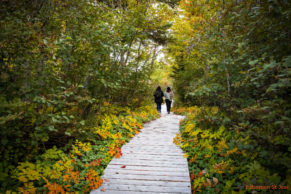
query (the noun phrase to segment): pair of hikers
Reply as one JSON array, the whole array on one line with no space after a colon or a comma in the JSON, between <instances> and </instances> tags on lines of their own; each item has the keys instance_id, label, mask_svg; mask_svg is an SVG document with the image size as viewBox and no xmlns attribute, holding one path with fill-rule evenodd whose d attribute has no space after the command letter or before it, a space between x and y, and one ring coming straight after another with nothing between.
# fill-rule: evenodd
<instances>
[{"instance_id":1,"label":"pair of hikers","mask_svg":"<svg viewBox=\"0 0 291 194\"><path fill-rule=\"evenodd\" d=\"M158 112L161 113L161 105L163 102L163 97L165 97L166 101L167 111L169 115L170 113L171 105L173 98L173 93L170 87L167 87L166 91L164 92L166 93L163 93L160 86L158 86L154 94L155 102L156 103Z\"/></svg>"}]
</instances>

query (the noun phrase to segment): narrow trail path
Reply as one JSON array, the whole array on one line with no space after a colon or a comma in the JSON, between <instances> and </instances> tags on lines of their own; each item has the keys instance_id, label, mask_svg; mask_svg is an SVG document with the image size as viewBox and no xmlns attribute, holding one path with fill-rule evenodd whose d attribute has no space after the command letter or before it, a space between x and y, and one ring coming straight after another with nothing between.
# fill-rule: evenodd
<instances>
[{"instance_id":1,"label":"narrow trail path","mask_svg":"<svg viewBox=\"0 0 291 194\"><path fill-rule=\"evenodd\" d=\"M173 143L173 139L179 130L179 121L182 117L171 113L170 115L166 114L165 106L162 106L162 114L161 118L146 124L139 134L134 137L131 141L122 147L123 156L117 159L115 158L109 163L102 177L104 181L102 186L97 190L91 192L91 194L107 193L114 194L128 194L143 193L147 194L168 193L191 193L191 189L188 168L187 159L183 157L184 154L180 148Z\"/></svg>"}]
</instances>

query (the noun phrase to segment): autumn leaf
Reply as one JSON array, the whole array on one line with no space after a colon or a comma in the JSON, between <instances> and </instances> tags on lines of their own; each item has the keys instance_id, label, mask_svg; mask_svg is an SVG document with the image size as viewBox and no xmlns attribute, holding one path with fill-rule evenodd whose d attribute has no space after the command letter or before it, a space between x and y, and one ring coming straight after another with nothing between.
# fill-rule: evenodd
<instances>
[{"instance_id":1,"label":"autumn leaf","mask_svg":"<svg viewBox=\"0 0 291 194\"><path fill-rule=\"evenodd\" d=\"M103 188L100 190L103 192L105 192L105 189Z\"/></svg>"},{"instance_id":2,"label":"autumn leaf","mask_svg":"<svg viewBox=\"0 0 291 194\"><path fill-rule=\"evenodd\" d=\"M190 174L190 179L193 180L194 178L194 174L192 174L194 173Z\"/></svg>"},{"instance_id":3,"label":"autumn leaf","mask_svg":"<svg viewBox=\"0 0 291 194\"><path fill-rule=\"evenodd\" d=\"M126 165L122 165L124 166L121 166L121 168L126 168Z\"/></svg>"}]
</instances>

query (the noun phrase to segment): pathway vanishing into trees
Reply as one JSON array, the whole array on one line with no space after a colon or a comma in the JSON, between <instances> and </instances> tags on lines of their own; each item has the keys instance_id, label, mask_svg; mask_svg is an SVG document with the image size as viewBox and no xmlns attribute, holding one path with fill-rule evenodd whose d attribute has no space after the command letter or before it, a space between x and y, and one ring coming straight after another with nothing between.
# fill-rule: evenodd
<instances>
[{"instance_id":1,"label":"pathway vanishing into trees","mask_svg":"<svg viewBox=\"0 0 291 194\"><path fill-rule=\"evenodd\" d=\"M107 193L118 194L152 193L191 193L191 189L188 168L187 159L183 157L184 154L180 148L173 143L173 139L179 131L179 120L183 117L171 114L170 115L166 114L165 105L162 108L162 117L156 120L146 124L139 134L134 137L131 141L122 147L123 156L120 158L115 158L110 162L105 171L103 177L103 185L97 190L91 192L91 194Z\"/></svg>"}]
</instances>

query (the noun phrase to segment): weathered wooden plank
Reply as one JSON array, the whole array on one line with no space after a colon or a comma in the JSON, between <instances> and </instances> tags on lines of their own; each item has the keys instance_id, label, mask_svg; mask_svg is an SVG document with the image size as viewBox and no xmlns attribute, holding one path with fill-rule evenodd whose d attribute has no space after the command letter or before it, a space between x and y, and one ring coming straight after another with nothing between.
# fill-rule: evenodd
<instances>
[{"instance_id":1,"label":"weathered wooden plank","mask_svg":"<svg viewBox=\"0 0 291 194\"><path fill-rule=\"evenodd\" d=\"M156 149L152 148L154 149L127 149L122 150L123 153L132 153L149 154L157 154L159 153L163 155L174 155L183 156L184 152L176 150L160 149Z\"/></svg>"},{"instance_id":2,"label":"weathered wooden plank","mask_svg":"<svg viewBox=\"0 0 291 194\"><path fill-rule=\"evenodd\" d=\"M124 146L123 149L129 149L127 148L136 149L169 149L167 150L178 149L176 150L180 149L172 143L172 145L162 145L164 146L160 145L159 146L149 145L138 145L141 146L137 148L136 145L132 144L134 145Z\"/></svg>"},{"instance_id":3,"label":"weathered wooden plank","mask_svg":"<svg viewBox=\"0 0 291 194\"><path fill-rule=\"evenodd\" d=\"M130 166L134 166L142 168L145 167L154 167L159 168L164 167L166 166L162 164L110 164L110 166L117 166L121 168L124 166L128 167ZM169 167L177 170L177 169L181 168L185 168L188 166L184 165L177 165L171 164L173 165L167 165L166 167Z\"/></svg>"},{"instance_id":4,"label":"weathered wooden plank","mask_svg":"<svg viewBox=\"0 0 291 194\"><path fill-rule=\"evenodd\" d=\"M163 176L161 175L172 176L184 176L188 177L189 176L187 172L185 171L158 171L140 170L135 170L129 169L123 168L125 169L107 169L106 168L105 173L112 174L127 174L144 175L158 175Z\"/></svg>"},{"instance_id":5,"label":"weathered wooden plank","mask_svg":"<svg viewBox=\"0 0 291 194\"><path fill-rule=\"evenodd\" d=\"M103 176L101 176L105 179L112 179L117 178L115 179L120 179L125 178L123 179L139 180L143 180L160 181L179 182L189 182L189 177L170 176L166 176L150 175L135 175L127 174L129 175L113 174L106 174Z\"/></svg>"},{"instance_id":6,"label":"weathered wooden plank","mask_svg":"<svg viewBox=\"0 0 291 194\"><path fill-rule=\"evenodd\" d=\"M143 148L143 149L146 148L164 148L162 149L167 148L169 149L176 148L174 149L178 148L180 148L172 143L174 142L169 142L162 144L158 144L154 142L149 142L146 144L140 144L144 142L140 142L136 141L135 144L126 145L122 148L124 149L125 148L136 148L136 144L139 144L137 145L142 146L138 149Z\"/></svg>"},{"instance_id":7,"label":"weathered wooden plank","mask_svg":"<svg viewBox=\"0 0 291 194\"><path fill-rule=\"evenodd\" d=\"M175 133L178 133L178 131L170 134L169 133L167 134L163 134L162 140L161 138L154 137L156 136L153 135L157 135L155 133L149 134L144 134L138 138L133 140L135 141L139 140L144 141L156 141L160 139L160 140L165 141L171 141L171 138L177 134Z\"/></svg>"},{"instance_id":8,"label":"weathered wooden plank","mask_svg":"<svg viewBox=\"0 0 291 194\"><path fill-rule=\"evenodd\" d=\"M181 153L159 153L161 154L154 152L150 152L140 151L126 150L127 151L122 151L123 154L135 154L150 155L161 155L176 156L181 156ZM183 152L182 156L184 154Z\"/></svg>"},{"instance_id":9,"label":"weathered wooden plank","mask_svg":"<svg viewBox=\"0 0 291 194\"><path fill-rule=\"evenodd\" d=\"M143 165L150 166L154 165L163 166L180 166L187 167L187 162L185 161L179 162L181 161L167 161L149 160L132 160L124 159L122 160L114 160L109 164L119 165L117 164L124 165Z\"/></svg>"},{"instance_id":10,"label":"weathered wooden plank","mask_svg":"<svg viewBox=\"0 0 291 194\"><path fill-rule=\"evenodd\" d=\"M141 162L151 162L149 161L158 162L164 162L165 166L167 163L176 164L186 164L187 166L187 160L185 160L180 158L175 159L167 157L154 158L150 159L152 158L144 158L134 157L136 158L131 157L128 157L124 158L116 159L112 160L112 164L113 163L119 162L117 163L124 162L130 162L134 161Z\"/></svg>"},{"instance_id":11,"label":"weathered wooden plank","mask_svg":"<svg viewBox=\"0 0 291 194\"><path fill-rule=\"evenodd\" d=\"M158 148L167 146L167 148L178 148L175 144L174 146L172 141L156 142L149 142L148 140L147 145L143 144L140 144L139 141L135 141L134 143L133 141L133 144L126 146L125 146L122 148L133 147L136 145L134 144L139 144L139 146L144 147L148 146L149 147L154 147ZM158 145L155 145L156 144Z\"/></svg>"},{"instance_id":12,"label":"weathered wooden plank","mask_svg":"<svg viewBox=\"0 0 291 194\"><path fill-rule=\"evenodd\" d=\"M122 157L118 159L114 159L111 161L115 161L132 160L130 161L135 160L148 161L148 160L153 161L157 161L174 162L184 163L186 162L187 164L187 160L183 158L179 157L181 158L174 157L170 157L166 155L160 156L156 155L158 156L153 156L149 157L151 156L135 155L133 153L133 156L129 155L127 155L127 157L122 158Z\"/></svg>"},{"instance_id":13,"label":"weathered wooden plank","mask_svg":"<svg viewBox=\"0 0 291 194\"><path fill-rule=\"evenodd\" d=\"M167 149L169 148L151 148L153 149L147 148L126 148L121 150L124 152L132 151L136 152L140 152L141 151L149 153L163 153L165 154L170 153L181 154L179 155L183 154L183 152L177 148Z\"/></svg>"},{"instance_id":14,"label":"weathered wooden plank","mask_svg":"<svg viewBox=\"0 0 291 194\"><path fill-rule=\"evenodd\" d=\"M128 154L127 153L137 154L141 154L148 155L148 154L153 155L161 155L178 156L183 156L184 154L184 152L180 151L171 150L163 149L142 150L134 149L124 149L126 150L122 150L122 153ZM158 154L159 153L161 154Z\"/></svg>"},{"instance_id":15,"label":"weathered wooden plank","mask_svg":"<svg viewBox=\"0 0 291 194\"><path fill-rule=\"evenodd\" d=\"M186 170L185 168L181 169L177 169L177 167L168 167L162 166L158 167L152 166L132 166L128 165L124 168L128 169L137 170L143 170L160 171L168 171L172 172L173 170L173 172L179 170L177 171L184 172L182 171L188 172L188 167ZM124 165L110 165L105 169L119 169Z\"/></svg>"},{"instance_id":16,"label":"weathered wooden plank","mask_svg":"<svg viewBox=\"0 0 291 194\"><path fill-rule=\"evenodd\" d=\"M124 191L116 190L109 189L102 191L98 190L92 191L91 194L102 194L106 193L113 194L151 194L154 192L144 192L128 191ZM155 194L165 194L164 192L162 193L156 193L155 191ZM170 192L172 193L167 193L170 194L178 194L176 193Z\"/></svg>"},{"instance_id":17,"label":"weathered wooden plank","mask_svg":"<svg viewBox=\"0 0 291 194\"><path fill-rule=\"evenodd\" d=\"M127 179L121 178L123 179L106 179L105 184L107 180L109 182L107 183L112 183L125 185L129 184L136 185L140 185L157 186L176 187L190 187L190 182L174 182L160 181L142 180L137 180Z\"/></svg>"},{"instance_id":18,"label":"weathered wooden plank","mask_svg":"<svg viewBox=\"0 0 291 194\"><path fill-rule=\"evenodd\" d=\"M139 145L139 147L136 147L136 145L130 145L132 146L127 146L122 148L123 150L127 149L142 150L146 150L150 149L150 150L155 149L170 150L168 151L175 149L173 150L180 151L181 151L178 147L174 145L170 146L150 146L152 145L148 146L143 146Z\"/></svg>"},{"instance_id":19,"label":"weathered wooden plank","mask_svg":"<svg viewBox=\"0 0 291 194\"><path fill-rule=\"evenodd\" d=\"M111 165L126 165L143 166L166 166L170 167L170 166L178 168L182 168L187 167L187 162L167 162L148 160L134 160L136 161L128 160L121 160L119 161L112 161Z\"/></svg>"},{"instance_id":20,"label":"weathered wooden plank","mask_svg":"<svg viewBox=\"0 0 291 194\"><path fill-rule=\"evenodd\" d=\"M136 159L134 158L141 159L151 159L164 160L162 159L169 160L167 159L174 160L186 160L187 162L187 159L185 158L181 158L180 154L179 156L168 155L164 155L158 154L160 155L154 154L156 155L146 154L133 154L131 153L126 156L127 159Z\"/></svg>"},{"instance_id":21,"label":"weathered wooden plank","mask_svg":"<svg viewBox=\"0 0 291 194\"><path fill-rule=\"evenodd\" d=\"M106 183L105 182L104 187L107 187L113 190L122 191L133 191L144 192L148 192L157 193L155 192L168 193L172 192L175 193L185 193L189 192L189 188L185 187L173 187L155 186L135 185L130 185L114 184Z\"/></svg>"},{"instance_id":22,"label":"weathered wooden plank","mask_svg":"<svg viewBox=\"0 0 291 194\"><path fill-rule=\"evenodd\" d=\"M129 151L122 151L123 154L138 155L144 155L159 156L170 156L177 157L181 157L181 153L172 153L174 152L166 153L158 153L152 152L136 151L131 151L127 150Z\"/></svg>"}]
</instances>

